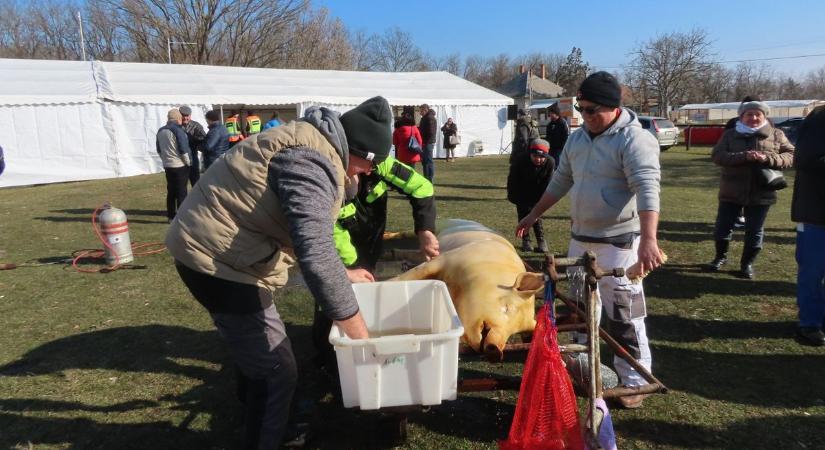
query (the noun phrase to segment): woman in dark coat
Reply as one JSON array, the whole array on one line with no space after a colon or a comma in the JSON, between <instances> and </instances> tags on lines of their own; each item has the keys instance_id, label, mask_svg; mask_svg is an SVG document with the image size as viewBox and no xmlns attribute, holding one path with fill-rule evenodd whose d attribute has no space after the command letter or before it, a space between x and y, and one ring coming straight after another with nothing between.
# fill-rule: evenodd
<instances>
[{"instance_id":1,"label":"woman in dark coat","mask_svg":"<svg viewBox=\"0 0 825 450\"><path fill-rule=\"evenodd\" d=\"M714 148L712 154L713 161L722 168L719 195L719 203L714 232L716 256L707 269L717 272L727 261L727 253L740 208L745 208L745 242L740 263L740 277L754 279L753 264L763 245L764 223L770 206L776 202L777 194L761 181L760 173L762 168L783 169L792 167L794 148L781 130L773 127L768 120L769 107L761 101L753 101L740 104L739 120L733 129L726 130Z\"/></svg>"},{"instance_id":2,"label":"woman in dark coat","mask_svg":"<svg viewBox=\"0 0 825 450\"><path fill-rule=\"evenodd\" d=\"M527 216L542 196L546 189L555 168L554 160L549 156L549 144L544 139L533 139L528 147L529 153L517 155L510 167L507 182L507 199L516 206L519 221ZM533 226L537 241L537 246L532 249L529 232L524 234L521 250L527 252L533 250L537 252L547 252L548 248L545 241L542 221L540 217Z\"/></svg>"},{"instance_id":3,"label":"woman in dark coat","mask_svg":"<svg viewBox=\"0 0 825 450\"><path fill-rule=\"evenodd\" d=\"M453 161L454 157L454 150L457 145L450 143L450 136L457 136L457 126L452 118L448 118L447 122L443 125L441 129L443 136L443 146L446 152L446 158L447 162Z\"/></svg>"}]
</instances>

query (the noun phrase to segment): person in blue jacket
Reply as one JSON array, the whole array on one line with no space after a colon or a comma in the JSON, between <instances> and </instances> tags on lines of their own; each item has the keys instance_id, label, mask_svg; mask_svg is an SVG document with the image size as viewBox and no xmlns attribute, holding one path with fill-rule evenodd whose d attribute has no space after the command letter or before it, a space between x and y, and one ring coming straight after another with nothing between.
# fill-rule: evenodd
<instances>
[{"instance_id":1,"label":"person in blue jacket","mask_svg":"<svg viewBox=\"0 0 825 450\"><path fill-rule=\"evenodd\" d=\"M272 115L271 119L263 125L263 130L267 130L267 129L276 127L281 125L282 123L279 119L279 114L276 110Z\"/></svg>"},{"instance_id":2,"label":"person in blue jacket","mask_svg":"<svg viewBox=\"0 0 825 450\"><path fill-rule=\"evenodd\" d=\"M209 131L207 133L203 143L204 163L204 171L208 169L213 163L229 149L229 137L228 132L221 119L220 111L212 110L205 114Z\"/></svg>"}]
</instances>

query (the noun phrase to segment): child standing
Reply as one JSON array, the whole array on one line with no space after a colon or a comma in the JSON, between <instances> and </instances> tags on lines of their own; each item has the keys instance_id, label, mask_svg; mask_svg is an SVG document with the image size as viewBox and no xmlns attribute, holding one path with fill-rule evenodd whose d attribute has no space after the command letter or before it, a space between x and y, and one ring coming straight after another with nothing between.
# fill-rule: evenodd
<instances>
[{"instance_id":1,"label":"child standing","mask_svg":"<svg viewBox=\"0 0 825 450\"><path fill-rule=\"evenodd\" d=\"M515 159L510 167L507 183L507 199L516 206L519 221L528 215L546 189L555 167L554 160L549 157L549 145L547 141L542 139L532 139L529 144L528 151ZM538 252L547 252L548 248L544 238L543 224L540 217L533 226L534 233L537 241L537 246L532 248L529 233L524 235L521 250L525 252L533 251Z\"/></svg>"}]
</instances>

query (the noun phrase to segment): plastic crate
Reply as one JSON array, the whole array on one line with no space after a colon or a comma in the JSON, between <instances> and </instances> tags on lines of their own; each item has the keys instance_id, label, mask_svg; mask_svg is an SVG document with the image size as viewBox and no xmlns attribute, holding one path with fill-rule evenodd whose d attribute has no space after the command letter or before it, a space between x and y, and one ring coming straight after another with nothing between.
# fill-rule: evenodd
<instances>
[{"instance_id":1,"label":"plastic crate","mask_svg":"<svg viewBox=\"0 0 825 450\"><path fill-rule=\"evenodd\" d=\"M455 400L457 393L458 352L459 340L464 331L446 286L443 282L435 280L354 283L353 288L371 337L367 339L350 339L334 324L328 339L335 348L344 406L368 410L394 406L440 404L442 400Z\"/></svg>"}]
</instances>

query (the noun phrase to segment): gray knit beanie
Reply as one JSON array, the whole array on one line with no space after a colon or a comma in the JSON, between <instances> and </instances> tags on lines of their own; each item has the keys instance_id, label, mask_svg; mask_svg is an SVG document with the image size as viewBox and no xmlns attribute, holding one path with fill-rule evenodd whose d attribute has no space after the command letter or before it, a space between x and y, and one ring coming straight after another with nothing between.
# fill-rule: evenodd
<instances>
[{"instance_id":1,"label":"gray knit beanie","mask_svg":"<svg viewBox=\"0 0 825 450\"><path fill-rule=\"evenodd\" d=\"M764 102L760 101L751 101L749 102L744 102L739 106L738 111L738 116L741 117L747 110L751 110L755 109L763 112L766 117L770 114L770 109L768 105Z\"/></svg>"}]
</instances>

